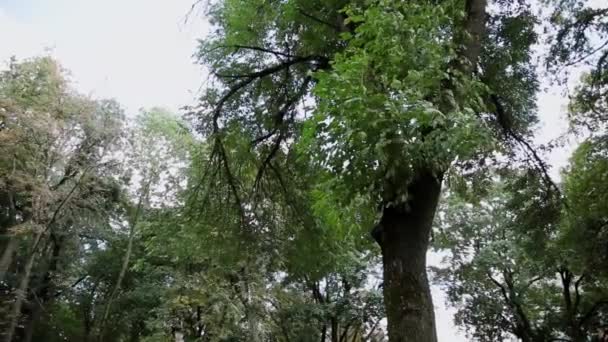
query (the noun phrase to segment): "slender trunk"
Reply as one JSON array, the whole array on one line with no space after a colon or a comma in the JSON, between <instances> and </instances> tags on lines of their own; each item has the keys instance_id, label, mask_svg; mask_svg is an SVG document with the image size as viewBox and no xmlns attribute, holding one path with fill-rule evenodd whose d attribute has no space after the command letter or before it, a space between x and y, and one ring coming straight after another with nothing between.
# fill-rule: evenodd
<instances>
[{"instance_id":1,"label":"slender trunk","mask_svg":"<svg viewBox=\"0 0 608 342\"><path fill-rule=\"evenodd\" d=\"M131 225L129 232L129 235L127 247L121 268L115 285L113 289L108 298L108 302L105 307L103 316L100 324L99 337L99 341L103 341L104 337L104 333L105 325L109 316L113 302L117 295L122 285L122 282L127 271L129 266L135 232L135 225Z\"/></svg>"},{"instance_id":2,"label":"slender trunk","mask_svg":"<svg viewBox=\"0 0 608 342\"><path fill-rule=\"evenodd\" d=\"M33 338L35 326L37 321L40 319L42 312L38 306L36 306L31 313L27 321L25 329L24 336L22 341L25 342L31 342Z\"/></svg>"},{"instance_id":3,"label":"slender trunk","mask_svg":"<svg viewBox=\"0 0 608 342\"><path fill-rule=\"evenodd\" d=\"M325 342L327 333L327 325L324 321L321 332L321 342Z\"/></svg>"},{"instance_id":4,"label":"slender trunk","mask_svg":"<svg viewBox=\"0 0 608 342\"><path fill-rule=\"evenodd\" d=\"M433 220L441 189L441 180L429 172L421 175L409 185L408 190L410 198L406 204L398 206L384 207L379 227L375 231L374 237L380 245L382 250L384 283L383 287L386 313L387 314L389 342L436 342L434 310L426 270L426 256Z\"/></svg>"},{"instance_id":5,"label":"slender trunk","mask_svg":"<svg viewBox=\"0 0 608 342\"><path fill-rule=\"evenodd\" d=\"M83 321L83 341L85 342L89 342L90 340L92 328L92 323L88 316L90 315L86 314Z\"/></svg>"},{"instance_id":6,"label":"slender trunk","mask_svg":"<svg viewBox=\"0 0 608 342\"><path fill-rule=\"evenodd\" d=\"M564 301L564 321L567 326L567 335L571 338L572 342L584 342L586 338L585 334L581 331L577 317L578 305L580 300L579 285L584 276L582 276L577 280L573 282L574 278L574 274L564 267L559 272L562 283L562 294ZM572 299L572 294L571 289L573 286L575 290L574 301Z\"/></svg>"},{"instance_id":7,"label":"slender trunk","mask_svg":"<svg viewBox=\"0 0 608 342\"><path fill-rule=\"evenodd\" d=\"M135 230L139 219L142 208L149 195L151 182L154 177L151 177L146 184L144 189L140 195L134 215L130 221L129 234L127 248L119 274L115 285L110 295L101 320L99 331L99 341L103 340L105 325L111 309L112 304L120 289L128 268L132 251L135 234Z\"/></svg>"},{"instance_id":8,"label":"slender trunk","mask_svg":"<svg viewBox=\"0 0 608 342\"><path fill-rule=\"evenodd\" d=\"M94 311L94 306L95 294L97 286L95 282L90 292L89 299L90 297L88 304L83 304L83 341L88 342L90 341L92 329L94 324L92 312Z\"/></svg>"},{"instance_id":9,"label":"slender trunk","mask_svg":"<svg viewBox=\"0 0 608 342\"><path fill-rule=\"evenodd\" d=\"M26 263L22 277L18 288L15 292L15 301L10 317L9 315L10 322L4 341L7 342L12 342L14 334L21 316L21 312L24 301L26 297L32 270L36 257L36 253L35 249L42 237L42 232L36 233L36 236L33 245L34 246Z\"/></svg>"},{"instance_id":10,"label":"slender trunk","mask_svg":"<svg viewBox=\"0 0 608 342\"><path fill-rule=\"evenodd\" d=\"M62 247L61 239L59 239L55 236L51 234L53 242L49 264L42 280L42 283L37 292L37 301L35 301L32 307L32 311L28 318L25 331L25 337L23 338L23 342L31 342L33 337L33 333L36 325L41 319L43 312L43 306L49 304L53 298L51 294L52 292L52 287L53 275L56 271L58 267L58 262Z\"/></svg>"},{"instance_id":11,"label":"slender trunk","mask_svg":"<svg viewBox=\"0 0 608 342\"><path fill-rule=\"evenodd\" d=\"M4 281L5 279L11 264L12 264L13 257L18 245L18 239L14 237L9 237L9 240L4 251L3 250L2 256L0 259L0 282Z\"/></svg>"},{"instance_id":12,"label":"slender trunk","mask_svg":"<svg viewBox=\"0 0 608 342\"><path fill-rule=\"evenodd\" d=\"M331 342L339 342L339 328L338 321L336 317L332 317L330 321L331 321Z\"/></svg>"},{"instance_id":13,"label":"slender trunk","mask_svg":"<svg viewBox=\"0 0 608 342\"><path fill-rule=\"evenodd\" d=\"M242 268L243 291L243 303L244 305L246 318L248 323L249 341L254 342L260 341L260 333L258 325L258 321L256 313L254 311L252 300L253 296L249 281L249 274L247 268Z\"/></svg>"},{"instance_id":14,"label":"slender trunk","mask_svg":"<svg viewBox=\"0 0 608 342\"><path fill-rule=\"evenodd\" d=\"M526 312L522 306L521 301L514 286L513 275L512 271L504 268L502 272L508 295L504 295L507 300L508 304L511 308L516 324L515 330L515 335L519 337L523 342L544 341L543 336L537 334L530 321Z\"/></svg>"},{"instance_id":15,"label":"slender trunk","mask_svg":"<svg viewBox=\"0 0 608 342\"><path fill-rule=\"evenodd\" d=\"M5 247L0 260L0 282L4 281L5 279L11 264L12 264L13 257L18 245L18 239L12 236L12 235L9 231L9 229L17 224L17 210L16 210L14 197L12 193L8 192L7 198L9 210L7 224L4 230L3 228L2 234L6 234L8 241L4 247Z\"/></svg>"}]
</instances>

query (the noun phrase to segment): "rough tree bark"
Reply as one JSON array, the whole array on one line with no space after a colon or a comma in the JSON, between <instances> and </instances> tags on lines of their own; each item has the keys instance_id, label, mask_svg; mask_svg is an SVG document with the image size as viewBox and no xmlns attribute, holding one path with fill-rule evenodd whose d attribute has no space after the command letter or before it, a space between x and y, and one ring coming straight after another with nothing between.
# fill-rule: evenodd
<instances>
[{"instance_id":1,"label":"rough tree bark","mask_svg":"<svg viewBox=\"0 0 608 342\"><path fill-rule=\"evenodd\" d=\"M383 258L384 294L389 338L390 342L433 342L437 341L435 329L435 322L433 306L426 270L426 254L433 220L441 189L441 179L427 172L419 176L408 188L410 198L408 202L402 205L384 208L379 226L374 236L381 247Z\"/></svg>"},{"instance_id":2,"label":"rough tree bark","mask_svg":"<svg viewBox=\"0 0 608 342\"><path fill-rule=\"evenodd\" d=\"M426 255L433 221L441 190L443 170L419 169L416 177L408 184L408 200L400 205L384 207L379 225L371 232L382 249L384 283L383 287L389 342L437 342L433 304L426 272ZM460 47L455 63L450 66L466 74L473 75L482 48L481 43L485 30L486 0L466 0L466 18L461 24L460 33L454 36L456 45ZM454 109L448 101L439 101L438 105L443 112L447 113ZM450 90L453 85L448 81L443 85Z\"/></svg>"}]
</instances>

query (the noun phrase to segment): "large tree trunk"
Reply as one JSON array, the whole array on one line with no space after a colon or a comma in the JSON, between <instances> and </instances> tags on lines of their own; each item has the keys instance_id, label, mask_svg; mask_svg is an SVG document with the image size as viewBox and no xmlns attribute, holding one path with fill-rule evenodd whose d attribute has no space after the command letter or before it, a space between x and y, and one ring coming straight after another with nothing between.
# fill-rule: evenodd
<instances>
[{"instance_id":1,"label":"large tree trunk","mask_svg":"<svg viewBox=\"0 0 608 342\"><path fill-rule=\"evenodd\" d=\"M388 325L389 341L394 342L436 342L434 311L426 270L426 256L433 220L441 189L441 179L436 177L429 173L425 173L412 182L408 188L409 198L406 204L384 208L379 226L375 229L374 237L380 245L382 250L384 274L384 296Z\"/></svg>"}]
</instances>

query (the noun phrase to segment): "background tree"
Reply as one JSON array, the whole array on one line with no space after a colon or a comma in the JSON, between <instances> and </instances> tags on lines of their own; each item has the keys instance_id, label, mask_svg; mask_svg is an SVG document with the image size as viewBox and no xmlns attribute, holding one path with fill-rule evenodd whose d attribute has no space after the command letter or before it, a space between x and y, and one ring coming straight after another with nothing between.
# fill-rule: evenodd
<instances>
[{"instance_id":1,"label":"background tree","mask_svg":"<svg viewBox=\"0 0 608 342\"><path fill-rule=\"evenodd\" d=\"M605 323L605 299L608 294L604 279L593 264L582 265L577 252L579 244L570 235L571 229L567 221L569 216L555 192L548 192L539 175L529 172L509 172L501 176L491 192L476 204L467 203L455 196L450 196L449 206L442 210L438 224L439 229L437 245L450 251L444 266L437 270L437 281L447 289L449 303L457 308L456 323L466 328L472 338L481 341L505 340L509 336L515 336L522 341L589 341ZM576 229L584 231L581 225Z\"/></svg>"},{"instance_id":2,"label":"background tree","mask_svg":"<svg viewBox=\"0 0 608 342\"><path fill-rule=\"evenodd\" d=\"M47 57L22 62L12 61L8 69L0 74L0 98L3 128L0 133L2 141L1 172L3 218L2 222L3 246L0 272L2 281L4 306L11 309L2 316L4 339L9 342L15 336L24 341L31 340L33 323L41 319L42 307L54 299L63 260L72 250L72 242L91 225L102 222L117 199L118 190L108 173L115 165L109 154L116 148L121 126L121 111L114 101L95 102L74 93L69 87L58 64Z\"/></svg>"}]
</instances>

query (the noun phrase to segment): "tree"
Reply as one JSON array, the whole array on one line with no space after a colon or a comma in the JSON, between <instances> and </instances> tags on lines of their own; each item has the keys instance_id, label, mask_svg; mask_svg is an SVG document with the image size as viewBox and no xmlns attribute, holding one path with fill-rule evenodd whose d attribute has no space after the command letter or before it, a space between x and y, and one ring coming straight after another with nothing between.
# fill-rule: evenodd
<instances>
[{"instance_id":1,"label":"tree","mask_svg":"<svg viewBox=\"0 0 608 342\"><path fill-rule=\"evenodd\" d=\"M141 218L147 210L151 210L156 206L164 207L177 205L177 196L187 167L188 153L193 143L191 136L182 123L165 110L158 108L143 112L136 118L136 125L132 130L133 135L130 139L123 164L125 174L121 177L126 180L133 178L134 182L125 182L126 191L132 198L126 200L126 215L118 220L119 225L121 221L126 222L128 233L127 244L122 264L115 283L106 300L106 304L100 324L99 333L100 340L104 339L106 321L111 310L112 304L117 297L130 264L134 241L136 237ZM134 193L130 193L129 188L134 189Z\"/></svg>"},{"instance_id":2,"label":"tree","mask_svg":"<svg viewBox=\"0 0 608 342\"><path fill-rule=\"evenodd\" d=\"M0 74L0 111L2 115L0 177L3 216L1 230L3 251L0 266L3 294L2 302L11 310L1 314L5 341L12 341L14 336L24 341L31 341L34 324L41 319L42 307L52 301L57 290L57 274L61 268L63 256L69 253L71 243L94 222L104 222L108 211L115 205L118 191L113 180L106 175L115 166L109 155L116 147L120 132L122 112L114 101L93 101L77 94L70 89L59 65L52 58L43 57L21 62L12 59L8 69Z\"/></svg>"},{"instance_id":3,"label":"tree","mask_svg":"<svg viewBox=\"0 0 608 342\"><path fill-rule=\"evenodd\" d=\"M477 204L467 203L452 195L438 222L438 246L449 250L445 266L437 269L437 281L447 288L449 303L457 308L456 322L465 328L476 341L499 341L513 335L522 341L588 341L602 327L605 314L605 301L608 289L599 268L590 263L583 266L579 261L578 242L570 236L570 228L567 222L569 216L562 204L561 198L554 192L548 192L539 175L533 172L509 171L502 174L488 195L483 197ZM576 231L586 231L579 224Z\"/></svg>"},{"instance_id":4,"label":"tree","mask_svg":"<svg viewBox=\"0 0 608 342\"><path fill-rule=\"evenodd\" d=\"M449 268L438 270L439 280L450 292L449 302L458 308L457 321L477 339L489 341L511 334L525 341L568 340L573 341L601 340L605 337L607 301L605 251L606 245L604 179L606 163L606 62L606 9L592 5L585 1L550 2L555 5L549 22L557 26L550 39L552 46L546 60L549 71L569 71L574 67L585 66L586 71L575 88L569 106L570 121L573 132L585 138L571 157L569 166L563 172L563 182L556 192L548 192L539 187L537 175L503 174L495 190L476 205L466 204L452 197L451 206L440 221L443 240L439 245L450 249Z\"/></svg>"},{"instance_id":5,"label":"tree","mask_svg":"<svg viewBox=\"0 0 608 342\"><path fill-rule=\"evenodd\" d=\"M357 201L376 213L378 219L372 234L382 250L384 270L384 297L390 341L436 341L433 308L426 273L426 255L432 223L444 178L448 170L478 169L475 163L492 152L499 141L515 142L530 151L531 147L525 140L529 123L534 122L534 95L537 85L530 59L530 46L537 40L533 28L535 20L527 4L496 1L490 14L485 0L404 2L400 1L300 1L270 2L258 0L226 0L212 4L209 13L215 30L212 36L201 44L199 59L211 68L216 83L206 93L200 106L191 111L201 117L200 129L211 144L207 167L209 177L202 180L210 187L216 182L241 219L235 223L247 232L274 220L270 212L261 222L252 208L278 200L263 190L281 182L314 189L320 181L336 200L335 205L346 209ZM313 184L300 183L302 171L327 177L303 178ZM292 206L293 198L284 196L281 200ZM537 154L531 159L544 167Z\"/></svg>"},{"instance_id":6,"label":"tree","mask_svg":"<svg viewBox=\"0 0 608 342\"><path fill-rule=\"evenodd\" d=\"M374 214L364 201L352 202L348 209L336 207L337 200L324 181L318 184L307 180L332 177L326 170L309 168L307 159L298 161L298 181L312 186L299 186L286 177L284 183L260 179L267 191L272 185L274 200L258 203L250 220L258 225L254 234L240 230L241 212L227 203L230 188L201 187L200 179L209 176L205 161L208 156L208 143L197 141L186 122L159 108L145 110L133 119L123 119L119 105L112 101L97 101L74 94L55 60L43 58L13 63L2 79L2 153L0 171L2 186L2 229L8 248L3 250L2 300L6 308L1 317L6 341L124 341L163 341L181 334L186 340L274 340L281 341L330 339L335 342L366 340L382 341L384 335L379 323L384 316L378 284L369 281L378 259L370 240L359 233L373 223ZM43 205L37 203L43 195L48 196Z\"/></svg>"}]
</instances>

